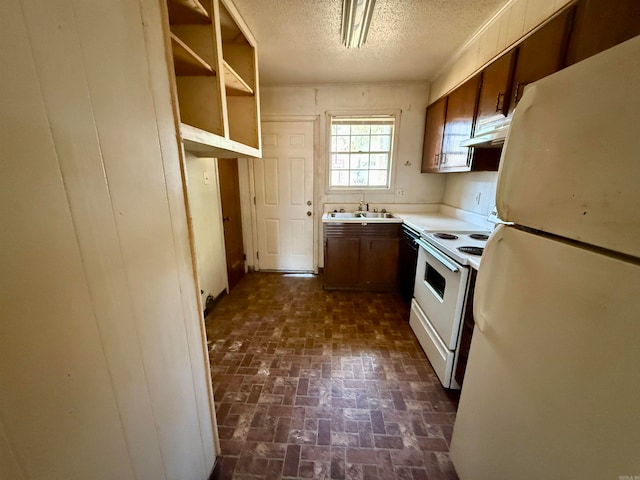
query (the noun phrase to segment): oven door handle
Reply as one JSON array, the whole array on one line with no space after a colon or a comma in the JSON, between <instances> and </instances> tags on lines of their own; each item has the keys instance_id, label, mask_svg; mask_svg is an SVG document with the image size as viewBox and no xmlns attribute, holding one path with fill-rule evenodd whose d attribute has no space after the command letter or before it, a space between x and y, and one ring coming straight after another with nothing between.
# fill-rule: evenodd
<instances>
[{"instance_id":1,"label":"oven door handle","mask_svg":"<svg viewBox=\"0 0 640 480\"><path fill-rule=\"evenodd\" d=\"M449 270L454 273L459 271L459 267L447 259L447 258L428 243L420 239L417 239L416 242L421 248L425 249L428 253L434 257Z\"/></svg>"}]
</instances>

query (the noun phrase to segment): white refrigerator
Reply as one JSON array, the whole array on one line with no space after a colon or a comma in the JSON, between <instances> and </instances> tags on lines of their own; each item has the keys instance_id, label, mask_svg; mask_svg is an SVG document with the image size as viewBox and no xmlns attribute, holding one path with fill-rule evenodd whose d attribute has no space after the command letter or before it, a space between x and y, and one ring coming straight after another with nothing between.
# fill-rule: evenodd
<instances>
[{"instance_id":1,"label":"white refrigerator","mask_svg":"<svg viewBox=\"0 0 640 480\"><path fill-rule=\"evenodd\" d=\"M528 86L516 110L503 150L498 180L497 205L500 218L513 224L497 227L486 245L476 284L474 311L476 324L451 445L451 457L461 480L640 479L640 36L629 41Z\"/></svg>"}]
</instances>

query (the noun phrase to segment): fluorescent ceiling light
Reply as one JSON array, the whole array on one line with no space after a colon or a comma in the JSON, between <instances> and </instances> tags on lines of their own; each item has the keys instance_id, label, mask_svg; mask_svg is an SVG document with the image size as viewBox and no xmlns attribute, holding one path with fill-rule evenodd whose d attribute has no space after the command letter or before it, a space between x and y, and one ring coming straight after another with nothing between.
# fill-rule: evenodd
<instances>
[{"instance_id":1,"label":"fluorescent ceiling light","mask_svg":"<svg viewBox=\"0 0 640 480\"><path fill-rule=\"evenodd\" d=\"M365 43L370 24L375 3L375 0L343 0L343 9L342 28L341 32L342 38L342 44L348 48L359 48Z\"/></svg>"}]
</instances>

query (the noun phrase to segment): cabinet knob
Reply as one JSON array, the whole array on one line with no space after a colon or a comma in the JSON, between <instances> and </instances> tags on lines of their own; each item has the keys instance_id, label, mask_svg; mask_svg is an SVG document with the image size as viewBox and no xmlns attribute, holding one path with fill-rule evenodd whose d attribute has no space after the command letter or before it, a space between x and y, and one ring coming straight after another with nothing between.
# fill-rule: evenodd
<instances>
[{"instance_id":1,"label":"cabinet knob","mask_svg":"<svg viewBox=\"0 0 640 480\"><path fill-rule=\"evenodd\" d=\"M312 204L312 203L310 200L305 203L309 206L313 205Z\"/></svg>"},{"instance_id":2,"label":"cabinet knob","mask_svg":"<svg viewBox=\"0 0 640 480\"><path fill-rule=\"evenodd\" d=\"M312 214L312 212L310 211L308 211L306 212L307 216L311 216Z\"/></svg>"}]
</instances>

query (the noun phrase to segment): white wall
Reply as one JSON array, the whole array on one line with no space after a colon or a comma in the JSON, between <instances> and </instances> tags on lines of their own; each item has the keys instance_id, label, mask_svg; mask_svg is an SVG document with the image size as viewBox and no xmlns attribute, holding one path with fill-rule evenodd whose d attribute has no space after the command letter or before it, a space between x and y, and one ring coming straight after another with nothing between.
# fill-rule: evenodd
<instances>
[{"instance_id":1,"label":"white wall","mask_svg":"<svg viewBox=\"0 0 640 480\"><path fill-rule=\"evenodd\" d=\"M209 294L216 297L227 288L227 281L226 260L224 246L224 236L217 165L217 160L213 158L199 158L187 152L186 156L187 190L194 235L197 268L203 304ZM207 185L204 178L206 172L209 179Z\"/></svg>"},{"instance_id":2,"label":"white wall","mask_svg":"<svg viewBox=\"0 0 640 480\"><path fill-rule=\"evenodd\" d=\"M442 197L445 180L443 175L420 173L426 108L430 87L426 84L395 84L391 85L338 85L261 87L261 111L263 119L292 116L319 116L319 138L315 154L314 177L316 232L316 247L319 254L319 267L323 266L322 249L322 226L320 219L326 203L352 209L363 198L372 208L385 208L391 211L402 210L402 205L429 204L439 203ZM355 191L351 193L328 193L326 186L327 150L326 137L327 112L357 112L383 110L401 110L400 126L397 132L398 146L394 163L394 188L387 192L377 192ZM405 189L406 197L400 197L395 194L399 188Z\"/></svg>"},{"instance_id":3,"label":"white wall","mask_svg":"<svg viewBox=\"0 0 640 480\"><path fill-rule=\"evenodd\" d=\"M214 462L215 424L208 367L190 249L185 202L158 2L152 0L100 2L29 1L7 0L0 18L0 64L5 65L0 81L0 250L0 478L13 480L146 479L202 480L207 477Z\"/></svg>"},{"instance_id":4,"label":"white wall","mask_svg":"<svg viewBox=\"0 0 640 480\"><path fill-rule=\"evenodd\" d=\"M431 84L430 104L441 97L472 76L516 43L529 32L567 4L570 0L511 0L490 19L459 49L450 62L446 64ZM495 203L495 193L497 181L497 172L470 172L466 173L447 174L442 203L471 212L487 215ZM481 194L480 203L475 202L477 192Z\"/></svg>"},{"instance_id":5,"label":"white wall","mask_svg":"<svg viewBox=\"0 0 640 480\"><path fill-rule=\"evenodd\" d=\"M497 172L468 172L466 173L452 173L447 175L442 203L454 207L482 215L487 216L495 204L496 189L497 183ZM479 203L476 202L477 194L481 194Z\"/></svg>"},{"instance_id":6,"label":"white wall","mask_svg":"<svg viewBox=\"0 0 640 480\"><path fill-rule=\"evenodd\" d=\"M425 84L400 84L396 85L337 85L284 87L261 87L261 112L263 119L273 116L315 115L320 116L319 147L316 153L315 172L315 187L319 203L357 203L364 196L369 203L387 207L399 203L438 203L441 199L444 179L441 175L420 174L424 130L425 112L429 95L429 87ZM357 191L353 193L328 193L325 186L327 161L326 142L326 113L335 111L346 112L352 111L356 112L382 110L402 110L398 133L398 148L395 163L395 175L394 190L384 193L367 192ZM406 196L402 198L395 195L398 188L406 188Z\"/></svg>"}]
</instances>

